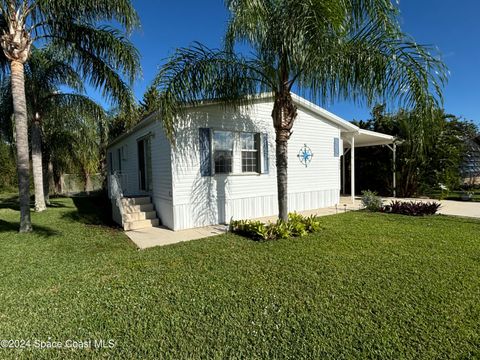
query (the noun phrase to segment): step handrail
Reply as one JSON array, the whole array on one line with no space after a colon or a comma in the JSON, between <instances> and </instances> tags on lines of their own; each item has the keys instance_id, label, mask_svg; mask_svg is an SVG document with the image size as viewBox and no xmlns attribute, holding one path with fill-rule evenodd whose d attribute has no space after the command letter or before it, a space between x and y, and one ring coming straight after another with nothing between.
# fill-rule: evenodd
<instances>
[{"instance_id":1,"label":"step handrail","mask_svg":"<svg viewBox=\"0 0 480 360\"><path fill-rule=\"evenodd\" d=\"M119 175L121 175L118 171L114 171L112 175L111 176L111 187L110 185L111 193L111 199L115 199L115 203L117 206L119 210L121 219L122 219L122 225L123 227L124 215L125 211L124 211L122 199L124 195Z\"/></svg>"}]
</instances>

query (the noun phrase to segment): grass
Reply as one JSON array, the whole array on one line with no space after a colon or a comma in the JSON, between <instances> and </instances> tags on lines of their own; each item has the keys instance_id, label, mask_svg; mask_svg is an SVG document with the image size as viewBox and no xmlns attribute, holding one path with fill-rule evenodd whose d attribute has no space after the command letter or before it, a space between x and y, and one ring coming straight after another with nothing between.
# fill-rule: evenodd
<instances>
[{"instance_id":1,"label":"grass","mask_svg":"<svg viewBox=\"0 0 480 360\"><path fill-rule=\"evenodd\" d=\"M115 340L115 346L110 349L0 349L0 358L146 358L376 358L381 359L480 358L480 221L440 216L420 218L356 212L321 218L323 229L320 233L302 238L263 243L254 242L234 235L227 235L138 252L121 231L101 225L108 215L99 202L86 199L56 199L48 212L33 215L36 233L21 235L16 232L19 215L11 198L0 207L0 339L57 341L98 339Z\"/></svg>"},{"instance_id":2,"label":"grass","mask_svg":"<svg viewBox=\"0 0 480 360\"><path fill-rule=\"evenodd\" d=\"M448 200L463 201L462 196L465 192L460 190L455 190L453 191L449 191L447 195L444 198L444 200ZM473 191L473 196L471 200L468 201L479 202L480 202L480 190L470 190L468 191ZM435 199L441 199L442 195L441 191L434 191L436 192L432 192L425 194L428 196Z\"/></svg>"}]
</instances>

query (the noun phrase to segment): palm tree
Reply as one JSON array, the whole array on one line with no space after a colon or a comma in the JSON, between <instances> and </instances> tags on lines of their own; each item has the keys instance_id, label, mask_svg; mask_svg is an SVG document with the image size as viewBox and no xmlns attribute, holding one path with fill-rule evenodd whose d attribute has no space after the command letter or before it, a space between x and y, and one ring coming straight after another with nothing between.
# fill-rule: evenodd
<instances>
[{"instance_id":1,"label":"palm tree","mask_svg":"<svg viewBox=\"0 0 480 360\"><path fill-rule=\"evenodd\" d=\"M87 194L91 189L91 174L98 172L101 168L106 136L103 131L106 127L106 116L99 118L98 115L91 111L72 111L74 108L68 105L63 108L65 111L64 115L60 114L60 109L55 116L51 116L45 120L46 124L45 138L48 140L49 145L47 151L48 160L51 165L52 172L56 173L58 181L60 180L63 174L68 171L82 174L84 183L84 190Z\"/></svg>"},{"instance_id":2,"label":"palm tree","mask_svg":"<svg viewBox=\"0 0 480 360\"><path fill-rule=\"evenodd\" d=\"M116 28L104 25L109 21L114 21L129 32L139 24L138 18L130 0L84 0L80 2L71 0L0 0L0 44L3 51L0 55L0 67L3 73L10 73L11 79L15 126L20 207L20 232L32 231L29 202L29 155L27 105L25 91L25 65L31 53L32 44L48 44L62 54L93 87L102 88L104 94L107 98L132 102L132 94L122 76L126 76L131 83L139 72L139 58L137 52L121 31Z\"/></svg>"},{"instance_id":3,"label":"palm tree","mask_svg":"<svg viewBox=\"0 0 480 360\"><path fill-rule=\"evenodd\" d=\"M293 88L312 100L323 102L344 99L371 104L377 101L387 100L395 105L402 103L407 106L425 107L433 102L441 100L441 87L445 79L446 70L444 64L432 54L432 49L418 45L401 31L398 21L398 9L388 0L226 0L230 15L225 40L225 50L209 49L198 43L191 47L178 49L160 70L154 82L161 94L160 114L168 136L173 140L175 118L184 111L186 105L195 106L202 100L215 100L236 106L251 103L254 95L263 90L274 93L274 103L272 111L273 124L276 132L276 158L279 217L284 221L288 220L287 197L287 162L288 142L298 112L290 94ZM236 44L248 45L253 52L250 57L234 53Z\"/></svg>"},{"instance_id":4,"label":"palm tree","mask_svg":"<svg viewBox=\"0 0 480 360\"><path fill-rule=\"evenodd\" d=\"M76 116L80 114L87 115L101 119L105 115L102 108L92 100L82 94L84 90L82 79L72 66L62 60L58 53L54 53L51 49L47 48L41 50L33 48L31 55L25 66L25 80L27 107L31 126L32 162L35 197L35 210L40 212L45 210L48 197L48 190L44 185L44 178L42 148L43 123L45 118L49 120L54 116L56 121L47 121L47 126L59 126L59 120L68 121L67 116ZM7 91L0 93L6 97L1 100L1 104L12 104L11 90L11 82L8 76L1 87ZM67 87L81 93L65 93L60 91L60 86ZM2 111L4 113L8 110L12 111L11 105ZM14 114L2 114L6 119Z\"/></svg>"}]
</instances>

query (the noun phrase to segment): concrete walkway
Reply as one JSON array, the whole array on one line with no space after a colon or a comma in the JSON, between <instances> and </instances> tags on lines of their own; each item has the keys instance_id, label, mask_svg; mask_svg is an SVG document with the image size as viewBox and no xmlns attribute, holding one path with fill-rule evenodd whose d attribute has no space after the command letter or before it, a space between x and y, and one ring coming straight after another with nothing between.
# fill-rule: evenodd
<instances>
[{"instance_id":1,"label":"concrete walkway","mask_svg":"<svg viewBox=\"0 0 480 360\"><path fill-rule=\"evenodd\" d=\"M187 241L205 238L226 233L228 230L228 226L224 225L218 225L178 231L173 231L169 229L161 227L154 227L130 231L126 231L125 234L136 244L139 249L145 249L157 246L162 246ZM299 212L303 215L308 216L312 215L321 216L331 215L345 211L356 210L358 209L358 205L352 206L351 202L346 207L342 205L326 208ZM276 221L277 217L275 216L274 216L257 219L265 222L270 221Z\"/></svg>"},{"instance_id":2,"label":"concrete walkway","mask_svg":"<svg viewBox=\"0 0 480 360\"><path fill-rule=\"evenodd\" d=\"M228 227L224 225L218 225L214 226L210 226L199 228L177 231L173 231L163 227L154 227L129 231L124 232L136 245L140 249L144 249L157 246L161 246L173 244L181 242L199 239L222 234L228 231Z\"/></svg>"},{"instance_id":3,"label":"concrete walkway","mask_svg":"<svg viewBox=\"0 0 480 360\"><path fill-rule=\"evenodd\" d=\"M162 227L155 227L124 232L136 244L139 249L145 249L157 246L162 246L224 234L228 231L228 226L220 225L177 231L173 231ZM440 214L476 218L480 218L480 203L445 200L440 202L442 206L439 211ZM352 205L351 197L341 197L340 202L337 206L300 212L300 214L307 216L313 215L318 216L323 216L332 215L349 211L361 209L361 202L358 197ZM270 221L274 222L278 217L272 216L257 219L266 222ZM438 200L426 199L399 199L405 201L420 201L425 202ZM384 198L384 203L389 203L394 198Z\"/></svg>"}]
</instances>

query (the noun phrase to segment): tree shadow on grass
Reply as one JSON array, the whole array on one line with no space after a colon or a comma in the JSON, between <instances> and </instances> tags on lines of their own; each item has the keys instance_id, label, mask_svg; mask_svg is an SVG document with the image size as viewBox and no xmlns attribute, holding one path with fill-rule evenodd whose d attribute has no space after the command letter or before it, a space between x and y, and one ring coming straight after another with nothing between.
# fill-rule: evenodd
<instances>
[{"instance_id":1,"label":"tree shadow on grass","mask_svg":"<svg viewBox=\"0 0 480 360\"><path fill-rule=\"evenodd\" d=\"M0 209L10 209L16 211L20 211L18 197L17 195L11 195L13 196L4 197L0 197Z\"/></svg>"},{"instance_id":2,"label":"tree shadow on grass","mask_svg":"<svg viewBox=\"0 0 480 360\"><path fill-rule=\"evenodd\" d=\"M98 195L85 197L73 197L72 200L77 210L65 213L62 217L89 225L105 226L110 227L114 227L115 225L112 219L111 203L106 194L102 194Z\"/></svg>"},{"instance_id":3,"label":"tree shadow on grass","mask_svg":"<svg viewBox=\"0 0 480 360\"><path fill-rule=\"evenodd\" d=\"M33 225L34 232L33 233L42 237L49 237L54 236L62 234L61 233L48 227L36 225ZM18 233L20 227L19 222L11 222L0 219L0 233L3 232L9 232Z\"/></svg>"},{"instance_id":4,"label":"tree shadow on grass","mask_svg":"<svg viewBox=\"0 0 480 360\"><path fill-rule=\"evenodd\" d=\"M6 196L4 197L0 196L0 209L8 209L16 211L20 211L18 195L12 195L10 196ZM67 207L67 206L61 203L56 202L52 202L51 204L46 207L49 208L63 208ZM34 196L31 196L30 202L30 206L32 210L34 206ZM54 198L50 197L52 198L50 199L56 199Z\"/></svg>"}]
</instances>

